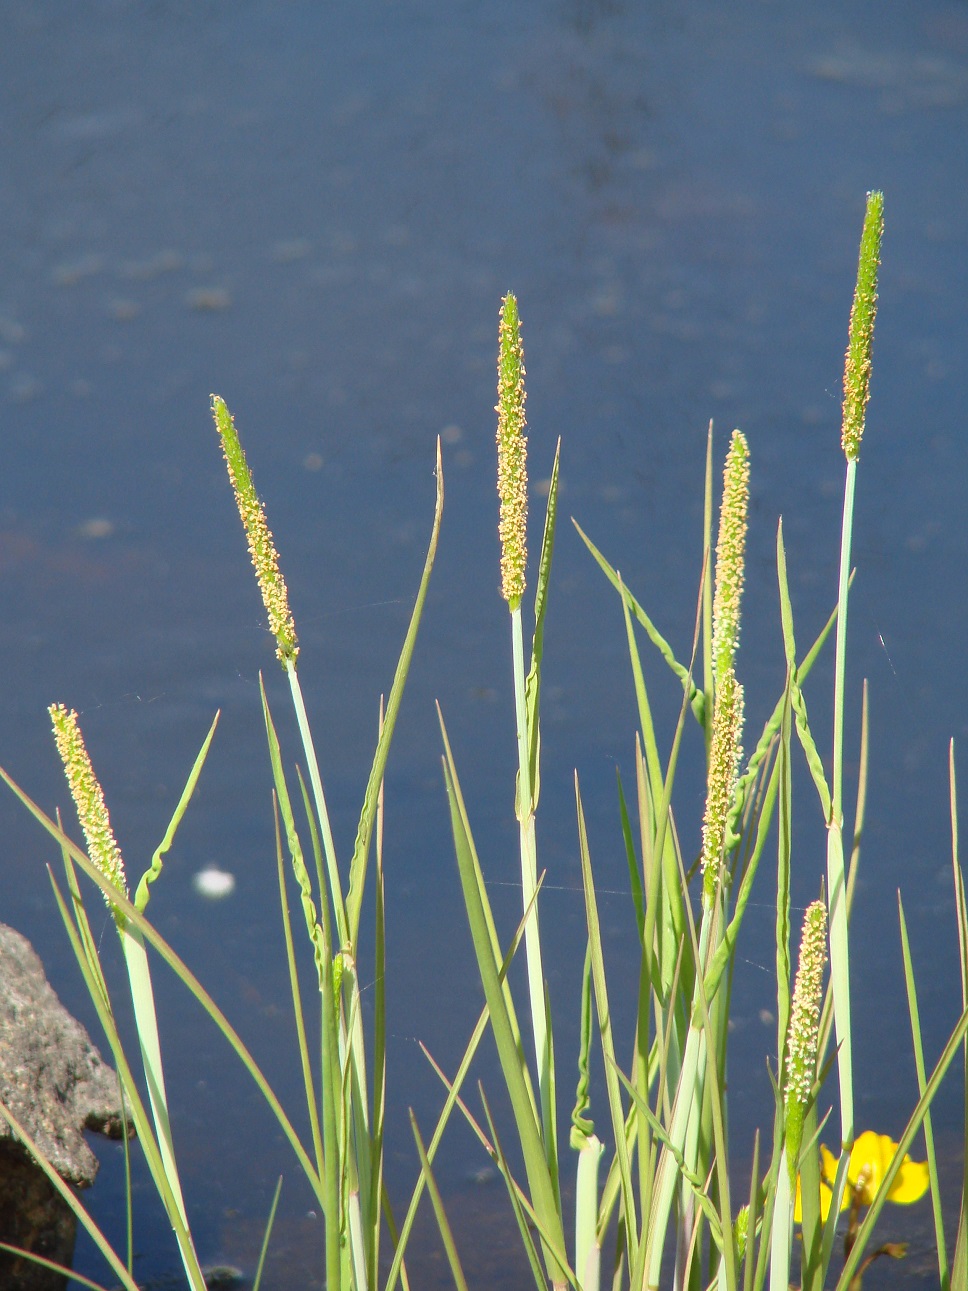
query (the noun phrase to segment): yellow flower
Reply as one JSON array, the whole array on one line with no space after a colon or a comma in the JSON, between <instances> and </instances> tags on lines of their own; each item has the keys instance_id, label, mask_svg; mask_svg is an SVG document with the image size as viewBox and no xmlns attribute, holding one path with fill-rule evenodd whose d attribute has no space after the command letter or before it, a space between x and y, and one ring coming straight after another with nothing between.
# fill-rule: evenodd
<instances>
[{"instance_id":1,"label":"yellow flower","mask_svg":"<svg viewBox=\"0 0 968 1291\"><path fill-rule=\"evenodd\" d=\"M887 1135L879 1135L872 1131L864 1131L856 1140L851 1151L847 1171L847 1179L841 1209L871 1205L897 1154L898 1144ZM887 1195L887 1200L897 1204L910 1204L920 1199L929 1187L929 1175L927 1162L914 1162L906 1153ZM825 1222L832 1200L832 1186L836 1178L837 1158L821 1143L821 1216ZM798 1178L794 1214L795 1222L801 1222L800 1182Z\"/></svg>"},{"instance_id":2,"label":"yellow flower","mask_svg":"<svg viewBox=\"0 0 968 1291\"><path fill-rule=\"evenodd\" d=\"M849 1186L860 1205L871 1205L878 1190L898 1151L898 1145L887 1136L865 1131L856 1140L851 1151L847 1175ZM929 1175L927 1162L914 1162L909 1155L905 1155L901 1166L887 1195L887 1200L900 1204L910 1204L920 1199L929 1187ZM824 1160L823 1173L831 1183L836 1173L836 1160L822 1145L821 1152Z\"/></svg>"}]
</instances>

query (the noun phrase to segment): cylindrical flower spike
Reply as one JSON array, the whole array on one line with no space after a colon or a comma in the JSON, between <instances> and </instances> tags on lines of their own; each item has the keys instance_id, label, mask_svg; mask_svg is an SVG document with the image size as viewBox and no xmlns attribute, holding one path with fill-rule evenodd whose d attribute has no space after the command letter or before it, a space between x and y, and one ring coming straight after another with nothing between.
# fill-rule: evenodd
<instances>
[{"instance_id":1,"label":"cylindrical flower spike","mask_svg":"<svg viewBox=\"0 0 968 1291\"><path fill-rule=\"evenodd\" d=\"M288 592L279 565L278 557L266 519L264 507L257 496L251 474L233 420L223 399L213 394L212 410L220 437L231 483L247 538L250 554L272 633L277 642L277 656L284 667L294 667L298 655L297 635L289 605Z\"/></svg>"},{"instance_id":2,"label":"cylindrical flower spike","mask_svg":"<svg viewBox=\"0 0 968 1291\"><path fill-rule=\"evenodd\" d=\"M816 1071L823 972L826 961L826 937L827 915L825 902L817 900L808 907L804 917L796 976L788 1031L784 1091L785 1113L785 1142L791 1185L795 1183L802 1137L804 1116L809 1100Z\"/></svg>"},{"instance_id":3,"label":"cylindrical flower spike","mask_svg":"<svg viewBox=\"0 0 968 1291\"><path fill-rule=\"evenodd\" d=\"M87 845L89 859L121 895L129 896L122 855L113 833L103 793L86 748L76 712L57 703L49 707L54 736ZM119 927L124 927L125 915L104 895Z\"/></svg>"},{"instance_id":4,"label":"cylindrical flower spike","mask_svg":"<svg viewBox=\"0 0 968 1291\"><path fill-rule=\"evenodd\" d=\"M729 812L735 790L742 755L743 691L731 667L723 677L716 695L707 780L707 792L703 828L702 870L704 899L708 902L712 900L723 877L723 857L728 841L726 836Z\"/></svg>"},{"instance_id":5,"label":"cylindrical flower spike","mask_svg":"<svg viewBox=\"0 0 968 1291\"><path fill-rule=\"evenodd\" d=\"M848 461L857 461L865 425L866 406L869 398L873 336L877 302L877 282L884 222L884 198L882 192L872 191L868 195L859 255L857 278L849 325L849 338L845 361L842 427L842 447Z\"/></svg>"},{"instance_id":6,"label":"cylindrical flower spike","mask_svg":"<svg viewBox=\"0 0 968 1291\"><path fill-rule=\"evenodd\" d=\"M733 667L739 639L741 602L745 567L745 546L749 492L749 452L746 439L739 430L734 430L726 460L716 557L713 617L713 659L718 687L726 673Z\"/></svg>"},{"instance_id":7,"label":"cylindrical flower spike","mask_svg":"<svg viewBox=\"0 0 968 1291\"><path fill-rule=\"evenodd\" d=\"M510 291L503 299L499 327L497 430L498 471L497 484L500 502L499 533L502 551L501 560L502 595L513 611L520 605L526 585L527 541L527 451L523 349L516 297Z\"/></svg>"}]
</instances>

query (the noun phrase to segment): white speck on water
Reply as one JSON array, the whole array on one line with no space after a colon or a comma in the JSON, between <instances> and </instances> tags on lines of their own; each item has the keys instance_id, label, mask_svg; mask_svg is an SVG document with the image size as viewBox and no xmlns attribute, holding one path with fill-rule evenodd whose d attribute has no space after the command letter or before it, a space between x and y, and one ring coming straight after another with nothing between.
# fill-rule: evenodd
<instances>
[{"instance_id":1,"label":"white speck on water","mask_svg":"<svg viewBox=\"0 0 968 1291\"><path fill-rule=\"evenodd\" d=\"M111 537L115 531L115 523L106 517L92 517L78 526L76 530L78 537L87 540L100 540Z\"/></svg>"},{"instance_id":2,"label":"white speck on water","mask_svg":"<svg viewBox=\"0 0 968 1291\"><path fill-rule=\"evenodd\" d=\"M212 286L195 288L187 293L185 300L187 307L194 311L203 313L212 312L218 312L229 308L232 304L230 293L223 287L214 285Z\"/></svg>"},{"instance_id":3,"label":"white speck on water","mask_svg":"<svg viewBox=\"0 0 968 1291\"><path fill-rule=\"evenodd\" d=\"M196 873L192 881L195 891L201 896L210 900L219 900L231 895L236 885L236 880L234 875L210 864Z\"/></svg>"}]
</instances>

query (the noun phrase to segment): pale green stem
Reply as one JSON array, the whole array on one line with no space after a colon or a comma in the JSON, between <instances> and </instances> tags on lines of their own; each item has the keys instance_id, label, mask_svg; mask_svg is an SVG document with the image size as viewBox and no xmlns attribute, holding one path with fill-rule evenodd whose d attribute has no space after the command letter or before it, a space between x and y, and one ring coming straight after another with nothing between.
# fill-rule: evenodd
<instances>
[{"instance_id":1,"label":"pale green stem","mask_svg":"<svg viewBox=\"0 0 968 1291\"><path fill-rule=\"evenodd\" d=\"M354 1286L357 1291L367 1291L368 1281L364 1254L365 1246L359 1191L355 1188L350 1194L348 1200L348 1215Z\"/></svg>"},{"instance_id":2,"label":"pale green stem","mask_svg":"<svg viewBox=\"0 0 968 1291\"><path fill-rule=\"evenodd\" d=\"M696 977L691 1013L692 1021L688 1029L682 1063L678 1076L669 1138L691 1168L696 1168L698 1136L701 1120L707 1056L707 1037L705 1029L699 1021L699 994L706 970L721 936L723 923L717 912L717 898L704 898L702 923L700 929ZM666 1148L661 1151L653 1192L653 1206L648 1225L648 1288L658 1286L666 1234L679 1175L678 1164ZM682 1182L683 1190L689 1186Z\"/></svg>"},{"instance_id":3,"label":"pale green stem","mask_svg":"<svg viewBox=\"0 0 968 1291\"><path fill-rule=\"evenodd\" d=\"M340 946L347 946L349 939L347 919L332 832L311 731L294 660L286 659L285 668L289 681L298 725L306 759L321 834Z\"/></svg>"},{"instance_id":4,"label":"pale green stem","mask_svg":"<svg viewBox=\"0 0 968 1291\"><path fill-rule=\"evenodd\" d=\"M679 1174L678 1164L668 1148L662 1148L653 1189L653 1207L648 1221L647 1244L647 1287L654 1288L660 1285L661 1266L669 1220ZM681 1071L675 1097L669 1136L671 1143L681 1151L685 1148L691 1119L696 1113L697 1101L701 1100L700 1073L704 1070L706 1038L701 1028L690 1026L687 1036Z\"/></svg>"},{"instance_id":5,"label":"pale green stem","mask_svg":"<svg viewBox=\"0 0 968 1291\"><path fill-rule=\"evenodd\" d=\"M192 1240L176 1162L170 1124L150 969L141 932L129 925L118 925L128 974L136 1023L152 1114L167 1191L158 1188L165 1203L190 1285L197 1291L205 1291L205 1283Z\"/></svg>"},{"instance_id":6,"label":"pale green stem","mask_svg":"<svg viewBox=\"0 0 968 1291\"><path fill-rule=\"evenodd\" d=\"M776 1185L770 1255L770 1291L787 1291L790 1286L790 1273L793 1224L793 1200L785 1146L782 1150Z\"/></svg>"},{"instance_id":7,"label":"pale green stem","mask_svg":"<svg viewBox=\"0 0 968 1291\"><path fill-rule=\"evenodd\" d=\"M849 590L850 561L857 460L847 460L839 573L838 612L836 624L836 638L832 796L832 813L835 819L843 814L843 735L848 594Z\"/></svg>"},{"instance_id":8,"label":"pale green stem","mask_svg":"<svg viewBox=\"0 0 968 1291\"><path fill-rule=\"evenodd\" d=\"M688 1121L682 1152L686 1164L694 1174L705 1173L705 1164L700 1170L699 1153L699 1141L702 1119L710 1035L703 1028L703 1042L699 1053L693 1092L694 1105ZM701 928L698 961L700 968L697 972L693 1006L694 1014L699 1007L699 989L721 937L723 922L718 913L722 898L718 894L705 903ZM690 1184L681 1180L681 1212L689 1227L683 1226L683 1236L688 1244L696 1221L694 1201ZM719 1014L714 1001L709 1013L714 1016Z\"/></svg>"},{"instance_id":9,"label":"pale green stem","mask_svg":"<svg viewBox=\"0 0 968 1291\"><path fill-rule=\"evenodd\" d=\"M525 669L521 607L511 609L513 671L518 754L518 781L515 807L519 830L523 909L530 911L525 927L525 946L532 1026L534 1038L545 1144L548 1150L553 1146L556 1129L551 1112L550 1059L546 1021L545 995L537 903L534 899L537 886L536 838L530 763L530 745L525 698Z\"/></svg>"},{"instance_id":10,"label":"pale green stem","mask_svg":"<svg viewBox=\"0 0 968 1291\"><path fill-rule=\"evenodd\" d=\"M850 556L856 472L856 460L849 460L847 464L843 515L836 636L833 764L831 817L828 822L827 861L830 954L840 1096L841 1134L843 1147L848 1150L854 1138L852 1080L852 1059L846 886L843 841L843 759L846 643Z\"/></svg>"},{"instance_id":11,"label":"pale green stem","mask_svg":"<svg viewBox=\"0 0 968 1291\"><path fill-rule=\"evenodd\" d=\"M348 1101L345 1150L346 1154L345 1166L350 1183L348 1197L349 1236L356 1284L360 1291L367 1286L365 1224L363 1219L361 1197L370 1198L369 1118L365 1092L367 1088L365 1044L363 1032L358 982L355 962L344 950L343 955L342 999L340 1035L341 1068ZM368 1216L367 1222L378 1222L378 1217Z\"/></svg>"},{"instance_id":12,"label":"pale green stem","mask_svg":"<svg viewBox=\"0 0 968 1291\"><path fill-rule=\"evenodd\" d=\"M578 1155L575 1204L576 1226L575 1269L582 1291L599 1291L600 1279L601 1246L597 1238L599 1164L604 1148L600 1140L593 1134L584 1140Z\"/></svg>"}]
</instances>

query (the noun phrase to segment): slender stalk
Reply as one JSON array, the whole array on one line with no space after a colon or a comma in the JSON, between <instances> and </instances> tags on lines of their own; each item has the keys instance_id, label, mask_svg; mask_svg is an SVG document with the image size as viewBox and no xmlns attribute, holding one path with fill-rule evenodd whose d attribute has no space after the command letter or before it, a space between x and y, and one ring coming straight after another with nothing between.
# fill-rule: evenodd
<instances>
[{"instance_id":1,"label":"slender stalk","mask_svg":"<svg viewBox=\"0 0 968 1291\"><path fill-rule=\"evenodd\" d=\"M327 875L340 945L349 944L349 930L334 842L313 739L296 667L295 658L287 658L284 663L307 765L322 841L327 870Z\"/></svg>"},{"instance_id":2,"label":"slender stalk","mask_svg":"<svg viewBox=\"0 0 968 1291\"><path fill-rule=\"evenodd\" d=\"M793 1203L786 1147L783 1147L775 1191L773 1221L770 1248L770 1291L787 1291L790 1286L790 1270L793 1230Z\"/></svg>"},{"instance_id":3,"label":"slender stalk","mask_svg":"<svg viewBox=\"0 0 968 1291\"><path fill-rule=\"evenodd\" d=\"M104 795L87 750L76 712L56 703L49 708L55 740L87 844L90 860L111 887L104 895L122 943L160 1159L158 1170L151 1168L159 1193L168 1214L189 1281L195 1291L205 1291L203 1277L193 1243L181 1188L171 1131L150 969L141 930L130 924L127 913L112 897L128 899L129 894L123 858L113 832ZM150 1166L154 1159L147 1153Z\"/></svg>"},{"instance_id":4,"label":"slender stalk","mask_svg":"<svg viewBox=\"0 0 968 1291\"><path fill-rule=\"evenodd\" d=\"M521 864L523 908L531 910L525 928L525 947L530 1004L545 1143L551 1143L555 1133L551 1104L549 1040L546 1023L546 1004L537 903L534 899L537 891L537 873L535 819L532 803L528 729L525 700L525 678L522 615L520 605L511 611L512 653L518 757L518 776L516 802Z\"/></svg>"},{"instance_id":5,"label":"slender stalk","mask_svg":"<svg viewBox=\"0 0 968 1291\"><path fill-rule=\"evenodd\" d=\"M831 970L837 1050L842 1146L847 1151L854 1140L854 1124L847 901L843 841L843 757L847 621L850 563L857 462L864 430L869 388L881 238L883 231L883 193L871 192L868 197L860 248L845 367L842 436L842 445L847 461L841 538L835 668L832 790L827 843L827 867Z\"/></svg>"},{"instance_id":6,"label":"slender stalk","mask_svg":"<svg viewBox=\"0 0 968 1291\"><path fill-rule=\"evenodd\" d=\"M190 1285L197 1291L205 1291L205 1283L194 1246L179 1177L172 1136L150 971L144 941L138 929L128 926L119 930L130 983L136 1026L165 1183L170 1194L168 1205L169 1216Z\"/></svg>"}]
</instances>

